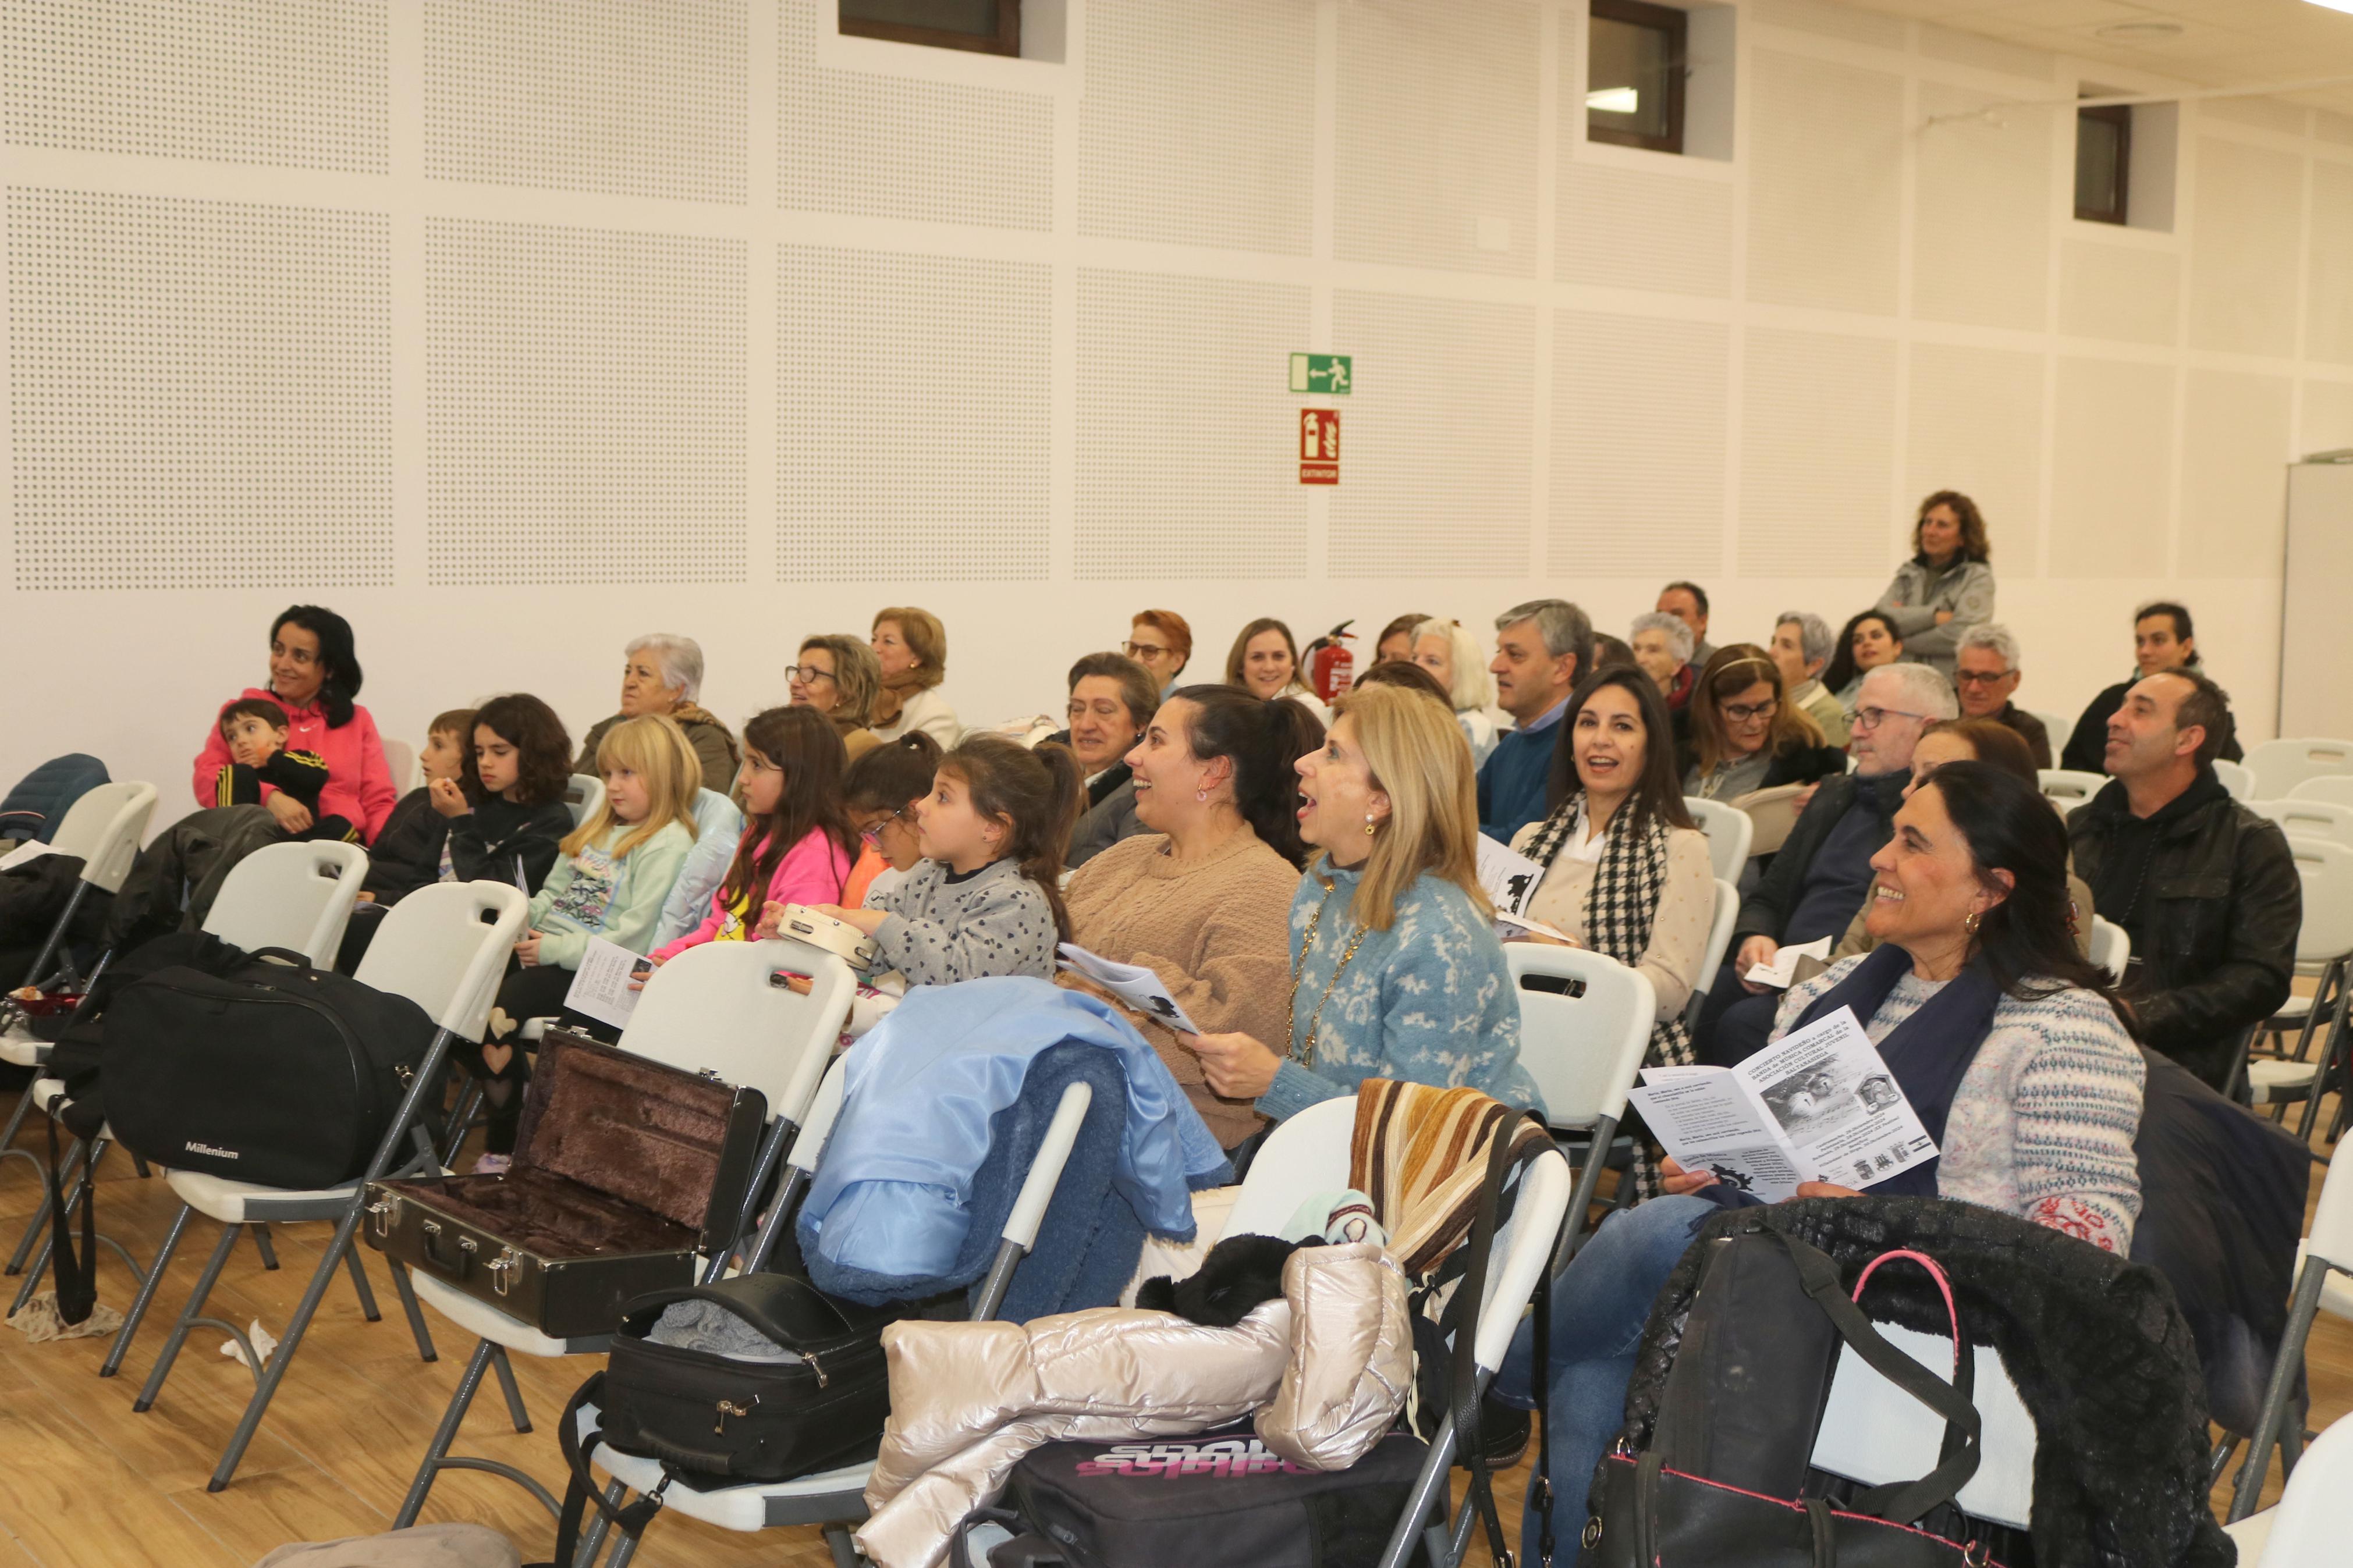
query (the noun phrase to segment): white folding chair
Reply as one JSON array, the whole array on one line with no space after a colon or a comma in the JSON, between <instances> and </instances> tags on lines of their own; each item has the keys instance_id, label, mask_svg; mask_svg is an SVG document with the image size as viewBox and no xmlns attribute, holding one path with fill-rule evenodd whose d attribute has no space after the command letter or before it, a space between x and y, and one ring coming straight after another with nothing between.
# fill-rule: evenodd
<instances>
[{"instance_id":1,"label":"white folding chair","mask_svg":"<svg viewBox=\"0 0 2353 1568\"><path fill-rule=\"evenodd\" d=\"M1726 956L1741 901L1738 890L1732 883L1718 878L1714 880L1713 907L1710 929L1699 974L1684 1010L1685 1025L1695 1027L1700 1011Z\"/></svg>"},{"instance_id":2,"label":"white folding chair","mask_svg":"<svg viewBox=\"0 0 2353 1568\"><path fill-rule=\"evenodd\" d=\"M2044 727L2052 754L2054 758L2062 754L2073 733L2073 720L2055 713L2046 712L2036 712L2031 715L2041 721Z\"/></svg>"},{"instance_id":3,"label":"white folding chair","mask_svg":"<svg viewBox=\"0 0 2353 1568\"><path fill-rule=\"evenodd\" d=\"M2242 1568L2342 1568L2353 1533L2353 1415L2338 1419L2319 1435L2296 1466L2275 1508L2232 1521L2224 1528L2238 1545Z\"/></svg>"},{"instance_id":4,"label":"white folding chair","mask_svg":"<svg viewBox=\"0 0 2353 1568\"><path fill-rule=\"evenodd\" d=\"M664 1493L664 1508L730 1531L748 1533L786 1525L820 1525L839 1563L858 1562L849 1531L868 1516L863 1498L871 1460L779 1483L702 1490L672 1486ZM1066 1089L1002 1231L996 1256L972 1313L975 1321L996 1316L1021 1258L1029 1255L1092 1100L1091 1086L1075 1082ZM790 1175L764 1222L748 1267L756 1270L765 1260L818 1164L840 1108L845 1058L828 1070L789 1159ZM618 1504L630 1489L645 1494L664 1484L660 1463L598 1447L590 1462L609 1475L607 1500ZM579 1562L595 1564L607 1527L601 1513L585 1535ZM615 1549L607 1568L626 1568L637 1543L625 1536ZM579 1431L584 1435L599 1425L600 1412L591 1405L581 1412Z\"/></svg>"},{"instance_id":5,"label":"white folding chair","mask_svg":"<svg viewBox=\"0 0 2353 1568\"><path fill-rule=\"evenodd\" d=\"M1748 792L1731 803L1747 817L1752 827L1746 851L1751 858L1778 852L1801 812L1796 799L1811 786L1789 784ZM1719 868L1715 874L1736 886L1740 879L1737 868L1729 875Z\"/></svg>"},{"instance_id":6,"label":"white folding chair","mask_svg":"<svg viewBox=\"0 0 2353 1568\"><path fill-rule=\"evenodd\" d=\"M839 957L794 942L780 940L757 942L712 942L691 948L653 973L618 1042L619 1048L691 1072L708 1072L726 1083L757 1089L766 1098L772 1121L747 1187L747 1202L757 1202L788 1139L805 1121L856 992L856 978ZM411 1277L419 1300L478 1338L477 1346L394 1522L395 1530L414 1524L440 1470L453 1468L482 1469L517 1482L556 1515L556 1500L526 1472L497 1461L448 1455L487 1369L497 1373L516 1431L531 1429L507 1355L510 1350L544 1358L605 1352L610 1336L558 1341L427 1274ZM723 1272L749 1216L739 1215L728 1238L706 1262L706 1279ZM794 975L810 981L806 995L782 982Z\"/></svg>"},{"instance_id":7,"label":"white folding chair","mask_svg":"<svg viewBox=\"0 0 2353 1568\"><path fill-rule=\"evenodd\" d=\"M354 843L324 842L270 844L240 859L225 879L201 929L248 952L262 947L288 948L303 953L314 967L332 967L368 868L367 851Z\"/></svg>"},{"instance_id":8,"label":"white folding chair","mask_svg":"<svg viewBox=\"0 0 2353 1568\"><path fill-rule=\"evenodd\" d=\"M2105 774L2055 768L2038 770L2038 777L2042 794L2055 803L2064 816L2085 804L2110 782Z\"/></svg>"},{"instance_id":9,"label":"white folding chair","mask_svg":"<svg viewBox=\"0 0 2353 1568\"><path fill-rule=\"evenodd\" d=\"M2322 738L2283 738L2261 743L2246 755L2245 764L2255 776L2255 794L2262 799L2289 798L2298 786L2310 779L2330 775L2353 775L2353 741Z\"/></svg>"},{"instance_id":10,"label":"white folding chair","mask_svg":"<svg viewBox=\"0 0 2353 1568\"><path fill-rule=\"evenodd\" d=\"M2309 997L2296 997L2263 1026L2275 1035L2297 1026L2299 1037L2293 1056L2249 1058L2245 1067L2246 1091L2250 1104L2275 1106L2274 1120L2284 1119L2285 1102L2300 1100L2306 1103L2298 1135L2308 1139L2320 1102L2346 1050L2348 1003L2353 1000L2353 984L2348 984L2348 961L2353 961L2353 846L2298 837L2287 840L2302 883L2303 908L2295 956L2298 970L2318 974L2316 988ZM2316 1054L2312 1050L2316 1032L2321 1045Z\"/></svg>"},{"instance_id":11,"label":"white folding chair","mask_svg":"<svg viewBox=\"0 0 2353 1568\"><path fill-rule=\"evenodd\" d=\"M396 797L408 794L422 783L421 768L414 747L405 741L385 739L382 742L391 784ZM470 745L470 736L464 743Z\"/></svg>"},{"instance_id":12,"label":"white folding chair","mask_svg":"<svg viewBox=\"0 0 2353 1568\"><path fill-rule=\"evenodd\" d=\"M2248 801L2249 809L2280 825L2288 836L2331 841L2353 847L2353 795L2345 803L2300 795L2283 800ZM2345 781L2353 784L2353 775Z\"/></svg>"},{"instance_id":13,"label":"white folding chair","mask_svg":"<svg viewBox=\"0 0 2353 1568\"><path fill-rule=\"evenodd\" d=\"M2090 962L2108 974L2113 982L2119 985L2123 984L2130 957L2129 935L2121 928L2095 915L2093 920L2090 947Z\"/></svg>"},{"instance_id":14,"label":"white folding chair","mask_svg":"<svg viewBox=\"0 0 2353 1568\"><path fill-rule=\"evenodd\" d=\"M134 861L153 813L158 794L152 784L125 781L96 786L79 798L58 825L49 840L50 852L79 857L84 863L64 907L22 984L32 984L41 981L90 889L117 893Z\"/></svg>"},{"instance_id":15,"label":"white folding chair","mask_svg":"<svg viewBox=\"0 0 2353 1568\"><path fill-rule=\"evenodd\" d=\"M1574 1218L1566 1244L1572 1252L1581 1237L1601 1170L1613 1163L1613 1143L1657 1021L1655 990L1647 975L1595 952L1528 942L1511 942L1504 948L1521 1008L1522 1060L1544 1098L1546 1121L1568 1149L1582 1147L1586 1153L1568 1211Z\"/></svg>"},{"instance_id":16,"label":"white folding chair","mask_svg":"<svg viewBox=\"0 0 2353 1568\"><path fill-rule=\"evenodd\" d=\"M587 821L603 805L606 796L606 788L600 776L574 774L569 779L564 796L575 827Z\"/></svg>"},{"instance_id":17,"label":"white folding chair","mask_svg":"<svg viewBox=\"0 0 2353 1568\"><path fill-rule=\"evenodd\" d=\"M400 1170L439 1170L418 1121L422 1097L437 1082L453 1040L480 1038L509 952L522 929L528 900L511 884L485 880L430 885L407 895L387 912L354 976L364 984L414 1000L436 1021L436 1032L392 1121L359 1180L330 1188L296 1192L189 1172L171 1172L166 1180L183 1205L101 1370L101 1376L116 1373L193 1215L200 1213L222 1225L221 1236L132 1408L141 1413L152 1408L191 1329L198 1323L225 1331L243 1345L258 1384L206 1488L223 1490L235 1473L337 1269L349 1268L364 1309L375 1317L364 1269L353 1249L366 1183ZM236 1324L199 1315L241 1229L271 1222L333 1221L334 1233L266 1367ZM421 1356L431 1360L433 1350L406 1271L395 1263L391 1272ZM413 1128L418 1134L413 1154L403 1155Z\"/></svg>"},{"instance_id":18,"label":"white folding chair","mask_svg":"<svg viewBox=\"0 0 2353 1568\"><path fill-rule=\"evenodd\" d=\"M2287 1321L2244 1463L2240 1472L2228 1518L2236 1522L2253 1512L2266 1476L2274 1443L2281 1445L2283 1467L2293 1484L2302 1436L2301 1415L2293 1408L2293 1395L2302 1370L2306 1342L2316 1314L2324 1310L2341 1319L2353 1320L2353 1160L2329 1163L2307 1235L2298 1249L2298 1274Z\"/></svg>"},{"instance_id":19,"label":"white folding chair","mask_svg":"<svg viewBox=\"0 0 2353 1568\"><path fill-rule=\"evenodd\" d=\"M1736 883L1750 852L1753 826L1747 814L1728 803L1686 796L1685 806L1708 840L1714 877Z\"/></svg>"},{"instance_id":20,"label":"white folding chair","mask_svg":"<svg viewBox=\"0 0 2353 1568\"><path fill-rule=\"evenodd\" d=\"M2242 802L2252 799L2254 786L2254 774L2248 767L2221 759L2217 759L2211 764L2218 781L2221 783L2232 798Z\"/></svg>"},{"instance_id":21,"label":"white folding chair","mask_svg":"<svg viewBox=\"0 0 2353 1568\"><path fill-rule=\"evenodd\" d=\"M1566 1155L1549 1149L1531 1163L1522 1176L1508 1226L1499 1229L1475 1329L1474 1356L1481 1392L1490 1384L1532 1300L1539 1276L1551 1268L1556 1241L1572 1211L1573 1176ZM1356 1112L1356 1096L1323 1101L1274 1127L1254 1159L1227 1223L1225 1235L1279 1234L1307 1194L1346 1188L1350 1173L1349 1151ZM1400 1568L1408 1561L1444 1496L1455 1447L1455 1434L1450 1422L1438 1434L1382 1559L1382 1568ZM1466 1508L1451 1536L1442 1522L1430 1522L1426 1544L1430 1563L1449 1565L1461 1562L1475 1515Z\"/></svg>"},{"instance_id":22,"label":"white folding chair","mask_svg":"<svg viewBox=\"0 0 2353 1568\"><path fill-rule=\"evenodd\" d=\"M2294 786L2286 797L2299 802L2318 802L2353 806L2353 773L2338 774L2331 773L2308 778Z\"/></svg>"}]
</instances>

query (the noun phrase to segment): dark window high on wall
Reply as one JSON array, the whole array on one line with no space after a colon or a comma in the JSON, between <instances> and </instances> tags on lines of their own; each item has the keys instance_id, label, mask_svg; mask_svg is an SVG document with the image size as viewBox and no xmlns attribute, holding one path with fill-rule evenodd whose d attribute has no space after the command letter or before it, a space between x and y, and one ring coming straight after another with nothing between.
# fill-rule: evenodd
<instances>
[{"instance_id":1,"label":"dark window high on wall","mask_svg":"<svg viewBox=\"0 0 2353 1568\"><path fill-rule=\"evenodd\" d=\"M1018 57L1020 53L1019 0L839 0L839 31L845 35Z\"/></svg>"},{"instance_id":2,"label":"dark window high on wall","mask_svg":"<svg viewBox=\"0 0 2353 1568\"><path fill-rule=\"evenodd\" d=\"M1686 60L1687 18L1683 10L1636 0L1591 0L1587 57L1588 139L1675 153L1683 152L1683 89Z\"/></svg>"},{"instance_id":3,"label":"dark window high on wall","mask_svg":"<svg viewBox=\"0 0 2353 1568\"><path fill-rule=\"evenodd\" d=\"M2077 127L2074 210L2078 219L2120 225L2126 224L2132 122L2132 110L2128 104L2079 109Z\"/></svg>"}]
</instances>

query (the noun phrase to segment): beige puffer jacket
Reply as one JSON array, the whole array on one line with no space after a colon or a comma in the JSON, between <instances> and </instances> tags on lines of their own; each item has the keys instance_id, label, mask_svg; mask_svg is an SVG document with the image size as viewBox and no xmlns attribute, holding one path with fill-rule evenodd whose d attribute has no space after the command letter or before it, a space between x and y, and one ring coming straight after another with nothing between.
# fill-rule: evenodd
<instances>
[{"instance_id":1,"label":"beige puffer jacket","mask_svg":"<svg viewBox=\"0 0 2353 1568\"><path fill-rule=\"evenodd\" d=\"M932 1568L944 1559L953 1531L973 1509L995 1500L1018 1458L1046 1442L1168 1436L1198 1433L1256 1412L1256 1433L1268 1448L1293 1463L1321 1470L1347 1468L1377 1442L1403 1406L1413 1368L1404 1277L1377 1245L1302 1247L1285 1260L1282 1300L1264 1302L1231 1330L1200 1327L1166 1312L1112 1308L1037 1319L1028 1324L903 1321L883 1331L893 1407L864 1498L872 1515L855 1535L858 1548L883 1568Z\"/></svg>"}]
</instances>

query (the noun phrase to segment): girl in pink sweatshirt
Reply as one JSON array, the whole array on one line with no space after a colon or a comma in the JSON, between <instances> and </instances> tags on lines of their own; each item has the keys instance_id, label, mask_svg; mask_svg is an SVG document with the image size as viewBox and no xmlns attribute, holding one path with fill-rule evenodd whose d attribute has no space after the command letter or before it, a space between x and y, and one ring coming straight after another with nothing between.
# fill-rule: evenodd
<instances>
[{"instance_id":1,"label":"girl in pink sweatshirt","mask_svg":"<svg viewBox=\"0 0 2353 1568\"><path fill-rule=\"evenodd\" d=\"M765 710L746 724L738 790L749 822L732 864L701 925L651 954L657 965L703 942L748 940L765 902L836 904L856 858L857 840L848 820L841 786L846 753L834 726L814 709L788 707Z\"/></svg>"}]
</instances>

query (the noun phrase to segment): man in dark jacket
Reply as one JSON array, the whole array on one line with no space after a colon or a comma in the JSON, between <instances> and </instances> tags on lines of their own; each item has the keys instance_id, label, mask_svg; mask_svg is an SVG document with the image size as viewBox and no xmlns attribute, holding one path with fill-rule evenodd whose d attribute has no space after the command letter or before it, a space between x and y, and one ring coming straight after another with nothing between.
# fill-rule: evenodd
<instances>
[{"instance_id":1,"label":"man in dark jacket","mask_svg":"<svg viewBox=\"0 0 2353 1568\"><path fill-rule=\"evenodd\" d=\"M2137 681L2170 669L2197 668L2199 660L2190 613L2179 603L2158 601L2143 605L2136 614L2134 628L2136 675L2102 690L2080 715L2061 754L2060 768L2096 773L2103 772L2108 722ZM2226 729L2215 755L2235 763L2243 759L2234 733Z\"/></svg>"},{"instance_id":2,"label":"man in dark jacket","mask_svg":"<svg viewBox=\"0 0 2353 1568\"><path fill-rule=\"evenodd\" d=\"M2187 666L2147 677L2132 686L2107 723L2104 763L2113 780L2068 822L2075 868L2093 890L2096 913L2125 930L2131 942L2131 964L2123 991L2136 1009L2143 1040L2219 1089L2225 1089L2240 1033L2271 1016L2288 996L2301 914L2301 879L2281 828L2232 799L2211 766L2232 728L2227 696L2205 675Z\"/></svg>"},{"instance_id":3,"label":"man in dark jacket","mask_svg":"<svg viewBox=\"0 0 2353 1568\"><path fill-rule=\"evenodd\" d=\"M1873 878L1869 862L1892 837L1892 818L1910 778L1913 750L1928 723L1956 716L1956 699L1942 675L1925 664L1896 664L1873 669L1858 693L1852 726L1856 772L1825 780L1791 829L1754 893L1742 904L1732 937L1734 958L1715 978L1704 1002L1694 1038L1702 1061L1730 1066L1766 1043L1781 992L1744 979L1751 965L1771 962L1779 949L1843 933L1868 895Z\"/></svg>"}]
</instances>

